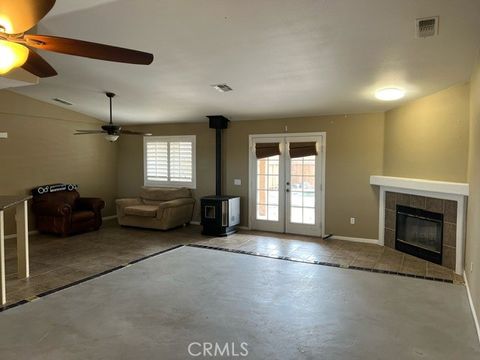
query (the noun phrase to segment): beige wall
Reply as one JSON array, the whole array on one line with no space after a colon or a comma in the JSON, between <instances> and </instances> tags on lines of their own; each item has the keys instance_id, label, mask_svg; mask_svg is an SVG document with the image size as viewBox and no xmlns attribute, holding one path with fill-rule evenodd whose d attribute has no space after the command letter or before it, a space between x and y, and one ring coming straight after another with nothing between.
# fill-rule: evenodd
<instances>
[{"instance_id":1,"label":"beige wall","mask_svg":"<svg viewBox=\"0 0 480 360\"><path fill-rule=\"evenodd\" d=\"M467 277L477 315L480 316L480 62L473 75L471 82L470 105L470 139L468 179L470 187L470 194L468 204L466 252L465 272ZM470 271L470 267L473 262L473 271Z\"/></svg>"},{"instance_id":2,"label":"beige wall","mask_svg":"<svg viewBox=\"0 0 480 360\"><path fill-rule=\"evenodd\" d=\"M214 156L215 132L208 127L208 123L186 123L180 124L152 125L134 128L150 132L157 136L184 135L196 135L196 143L197 187L194 191L195 197L198 199L204 196L214 194L215 192L215 158ZM143 160L143 137L137 136L122 136L118 141L119 146L118 153L118 189L119 197L134 197L138 196L140 188L143 184L144 179ZM197 220L199 217L198 200L195 211Z\"/></svg>"},{"instance_id":3,"label":"beige wall","mask_svg":"<svg viewBox=\"0 0 480 360\"><path fill-rule=\"evenodd\" d=\"M460 84L434 94L406 104L386 113L385 132L384 175L459 182L465 182L467 177L468 140L469 126L469 84Z\"/></svg>"},{"instance_id":4,"label":"beige wall","mask_svg":"<svg viewBox=\"0 0 480 360\"><path fill-rule=\"evenodd\" d=\"M469 86L462 84L413 102L387 113L244 121L233 122L224 135L224 193L242 197L242 225L248 224L248 134L284 133L286 126L290 132L327 132L326 197L326 232L344 236L368 238L378 238L378 191L369 184L369 175L378 174L457 181L466 181L468 141ZM107 202L106 216L114 213L114 201L115 197L136 196L143 183L143 141L142 137L122 136L117 144L108 143L100 136L72 136L76 128L93 128L99 124L95 119L3 90L0 94L0 131L9 131L9 140L0 140L0 164L2 168L0 179L1 194L23 194L36 185L55 182L78 182L82 195L103 197ZM140 126L135 128L152 132L156 135L197 135L197 188L194 193L197 198L214 193L214 148L215 136L206 121L201 123L150 125ZM7 233L14 232L12 211L7 213ZM233 186L233 179L242 179L242 186ZM424 143L435 144L434 152L425 147ZM350 225L349 217L357 217L357 225ZM194 219L199 220L198 205ZM413 156L412 149L419 152Z\"/></svg>"},{"instance_id":5,"label":"beige wall","mask_svg":"<svg viewBox=\"0 0 480 360\"><path fill-rule=\"evenodd\" d=\"M8 132L9 139L0 139L0 195L28 194L30 189L38 185L61 182L76 183L80 186L79 192L85 196L98 196L106 199L107 205L104 216L114 214L113 201L117 193L116 152L116 144L109 143L100 136L73 136L74 129L94 129L100 124L97 120L68 110L7 91L0 91L0 132ZM6 235L15 233L13 212L9 209L6 213Z\"/></svg>"},{"instance_id":6,"label":"beige wall","mask_svg":"<svg viewBox=\"0 0 480 360\"><path fill-rule=\"evenodd\" d=\"M369 175L382 173L383 157L384 113L342 116L331 116L253 121L240 121L232 122L230 128L224 132L224 194L241 196L242 202L242 224L246 225L248 221L248 147L250 134L283 133L288 126L288 132L318 132L323 131L327 132L326 165L326 231L337 235L367 238L378 238L378 204L377 191L369 185ZM189 124L159 125L137 127L135 128L151 132L155 135L197 135L197 184L196 197L214 193L214 150L214 130L209 129L207 122ZM143 151L141 138L125 137L119 141L119 196L132 196L138 194L138 190L143 184ZM349 221L350 217L357 217L357 225L350 225ZM242 186L233 185L233 179L242 179ZM195 217L198 221L199 213L197 208Z\"/></svg>"}]
</instances>

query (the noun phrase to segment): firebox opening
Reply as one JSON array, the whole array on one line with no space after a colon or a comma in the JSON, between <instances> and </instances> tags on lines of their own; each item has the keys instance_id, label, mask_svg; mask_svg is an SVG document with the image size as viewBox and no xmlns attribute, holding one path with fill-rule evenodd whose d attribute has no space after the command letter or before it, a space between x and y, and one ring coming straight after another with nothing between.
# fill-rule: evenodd
<instances>
[{"instance_id":1,"label":"firebox opening","mask_svg":"<svg viewBox=\"0 0 480 360\"><path fill-rule=\"evenodd\" d=\"M399 205L397 205L396 214L396 235L395 248L406 253L413 255L438 264L442 264L443 221L443 214L436 213L416 208Z\"/></svg>"}]
</instances>

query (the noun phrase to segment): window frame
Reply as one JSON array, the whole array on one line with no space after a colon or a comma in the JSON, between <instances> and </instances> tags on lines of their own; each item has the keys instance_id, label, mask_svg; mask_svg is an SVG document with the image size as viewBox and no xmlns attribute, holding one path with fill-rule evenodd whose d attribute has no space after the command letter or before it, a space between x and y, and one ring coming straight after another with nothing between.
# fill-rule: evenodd
<instances>
[{"instance_id":1,"label":"window frame","mask_svg":"<svg viewBox=\"0 0 480 360\"><path fill-rule=\"evenodd\" d=\"M143 155L144 159L143 163L144 169L144 186L149 187L184 187L192 189L196 189L196 135L184 135L180 136L154 136L144 137L143 146ZM168 150L170 146L170 142L192 142L192 182L164 181L149 181L147 175L147 142L168 142ZM168 155L168 167L170 167L170 155Z\"/></svg>"}]
</instances>

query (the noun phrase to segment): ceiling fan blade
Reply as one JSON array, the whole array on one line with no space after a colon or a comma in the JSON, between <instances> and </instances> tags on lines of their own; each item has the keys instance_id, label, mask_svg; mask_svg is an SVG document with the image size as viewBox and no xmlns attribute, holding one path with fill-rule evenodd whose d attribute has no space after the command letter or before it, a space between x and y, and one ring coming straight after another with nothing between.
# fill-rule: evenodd
<instances>
[{"instance_id":1,"label":"ceiling fan blade","mask_svg":"<svg viewBox=\"0 0 480 360\"><path fill-rule=\"evenodd\" d=\"M31 73L41 78L51 77L57 75L57 73L53 67L45 60L38 54L34 51L30 49L28 58L26 63L21 67Z\"/></svg>"},{"instance_id":2,"label":"ceiling fan blade","mask_svg":"<svg viewBox=\"0 0 480 360\"><path fill-rule=\"evenodd\" d=\"M42 35L27 34L24 38L29 46L43 50L95 59L133 64L148 65L152 63L154 58L152 54L139 51L101 44L66 38Z\"/></svg>"},{"instance_id":3,"label":"ceiling fan blade","mask_svg":"<svg viewBox=\"0 0 480 360\"><path fill-rule=\"evenodd\" d=\"M146 133L138 132L127 130L121 130L120 133L126 135L137 135L148 136L152 136L152 134L150 133Z\"/></svg>"},{"instance_id":4,"label":"ceiling fan blade","mask_svg":"<svg viewBox=\"0 0 480 360\"><path fill-rule=\"evenodd\" d=\"M35 26L52 8L56 1L54 0L2 0L0 3L0 24L8 34L18 34L23 33Z\"/></svg>"},{"instance_id":5,"label":"ceiling fan blade","mask_svg":"<svg viewBox=\"0 0 480 360\"><path fill-rule=\"evenodd\" d=\"M75 132L74 135L81 135L96 134L100 134L107 133L106 131L98 130L76 130L76 134Z\"/></svg>"}]
</instances>

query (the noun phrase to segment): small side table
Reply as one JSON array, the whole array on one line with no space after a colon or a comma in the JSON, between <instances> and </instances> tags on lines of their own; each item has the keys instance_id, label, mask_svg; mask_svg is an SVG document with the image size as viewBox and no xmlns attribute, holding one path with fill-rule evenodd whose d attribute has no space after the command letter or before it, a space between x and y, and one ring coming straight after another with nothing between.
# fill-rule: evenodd
<instances>
[{"instance_id":1,"label":"small side table","mask_svg":"<svg viewBox=\"0 0 480 360\"><path fill-rule=\"evenodd\" d=\"M6 302L6 284L5 261L5 248L4 243L5 239L4 228L4 210L16 206L16 211L17 246L17 260L18 278L29 278L29 246L28 223L28 202L33 196L0 196L0 305L4 305Z\"/></svg>"}]
</instances>

